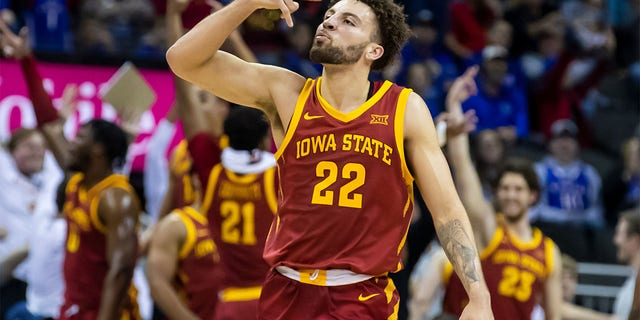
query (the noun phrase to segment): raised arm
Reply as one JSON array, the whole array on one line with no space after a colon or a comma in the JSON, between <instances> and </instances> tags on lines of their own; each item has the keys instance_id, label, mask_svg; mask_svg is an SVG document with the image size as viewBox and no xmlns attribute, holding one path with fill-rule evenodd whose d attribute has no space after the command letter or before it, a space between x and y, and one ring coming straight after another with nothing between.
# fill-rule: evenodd
<instances>
[{"instance_id":1,"label":"raised arm","mask_svg":"<svg viewBox=\"0 0 640 320\"><path fill-rule=\"evenodd\" d=\"M176 76L174 82L176 96L175 107L183 125L183 129L185 136L188 140L192 138L197 134L203 132L210 132L217 136L221 136L223 129L223 120L227 112L228 106L224 103L217 101L214 103L207 103L203 102L203 97L206 99L217 99L217 97L202 92L199 88ZM168 45L173 45L184 33L181 15L186 8L189 1L181 0L170 0L167 5L166 24ZM213 124L207 121L207 117L204 112L215 112L215 120ZM214 110L204 110L212 105Z\"/></svg>"},{"instance_id":2,"label":"raised arm","mask_svg":"<svg viewBox=\"0 0 640 320\"><path fill-rule=\"evenodd\" d=\"M302 76L281 68L247 62L219 49L232 32L250 15L258 9L280 9L288 23L292 25L290 13L298 9L298 4L290 0L237 0L204 19L177 41L167 52L167 60L173 72L183 79L211 92L217 96L236 104L259 108L272 117L278 114L281 119L289 119L293 111L295 99L306 81Z\"/></svg>"},{"instance_id":3,"label":"raised arm","mask_svg":"<svg viewBox=\"0 0 640 320\"><path fill-rule=\"evenodd\" d=\"M496 221L494 211L492 207L485 199L483 195L480 179L471 159L469 147L469 142L468 133L462 132L455 136L449 137L447 150L454 171L455 183L465 208L474 227L476 243L482 250L488 244L494 233L496 228ZM449 120L456 123L464 120L461 103L476 91L474 77L478 69L474 67L467 70L463 75L456 79L447 96L446 103Z\"/></svg>"},{"instance_id":4,"label":"raised arm","mask_svg":"<svg viewBox=\"0 0 640 320\"><path fill-rule=\"evenodd\" d=\"M197 316L192 312L184 304L177 294L173 287L173 282L176 275L178 257L180 249L184 242L187 236L187 231L185 226L178 216L172 214L165 217L158 223L151 240L147 263L147 271L146 273L150 288L152 298L169 319L198 320Z\"/></svg>"},{"instance_id":5,"label":"raised arm","mask_svg":"<svg viewBox=\"0 0 640 320\"><path fill-rule=\"evenodd\" d=\"M131 283L134 270L136 263L138 243L137 231L138 223L138 215L141 209L136 197L128 191L118 188L112 188L104 191L98 206L98 214L100 219L104 224L107 230L107 261L109 269L105 278L100 307L97 319L103 320L119 318L125 299L129 296L127 292Z\"/></svg>"},{"instance_id":6,"label":"raised arm","mask_svg":"<svg viewBox=\"0 0 640 320\"><path fill-rule=\"evenodd\" d=\"M405 148L409 162L424 200L430 209L440 242L444 250L461 280L470 299L469 303L463 313L461 319L492 319L489 294L483 276L477 250L473 240L473 233L468 217L455 189L447 163L437 141L434 125L425 103L417 94L411 93L408 99L405 117Z\"/></svg>"},{"instance_id":7,"label":"raised arm","mask_svg":"<svg viewBox=\"0 0 640 320\"><path fill-rule=\"evenodd\" d=\"M20 62L21 67L27 86L30 97L36 117L38 128L41 129L47 140L51 150L59 164L61 168L66 168L66 164L69 156L68 149L68 143L63 134L63 124L55 108L51 99L45 90L42 83L42 79L36 67L36 61L32 54L29 46L27 29L23 28L18 35L14 34L0 18L0 33L3 35L0 38L0 45L7 56L12 56Z\"/></svg>"}]
</instances>

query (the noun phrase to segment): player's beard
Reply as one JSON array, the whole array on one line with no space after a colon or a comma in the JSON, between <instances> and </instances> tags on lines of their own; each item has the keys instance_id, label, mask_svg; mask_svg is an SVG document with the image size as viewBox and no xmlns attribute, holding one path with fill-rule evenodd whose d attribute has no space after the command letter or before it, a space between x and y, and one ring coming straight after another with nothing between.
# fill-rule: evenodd
<instances>
[{"instance_id":1,"label":"player's beard","mask_svg":"<svg viewBox=\"0 0 640 320\"><path fill-rule=\"evenodd\" d=\"M506 221L510 223L515 223L519 221L527 214L528 210L526 209L521 211L515 215L511 215L503 213L503 215Z\"/></svg>"},{"instance_id":2,"label":"player's beard","mask_svg":"<svg viewBox=\"0 0 640 320\"><path fill-rule=\"evenodd\" d=\"M324 46L318 45L314 43L309 54L310 60L315 63L326 64L333 64L337 65L342 64L354 64L360 59L368 43L367 41L359 44L348 46L345 48L338 47L327 44Z\"/></svg>"}]
</instances>

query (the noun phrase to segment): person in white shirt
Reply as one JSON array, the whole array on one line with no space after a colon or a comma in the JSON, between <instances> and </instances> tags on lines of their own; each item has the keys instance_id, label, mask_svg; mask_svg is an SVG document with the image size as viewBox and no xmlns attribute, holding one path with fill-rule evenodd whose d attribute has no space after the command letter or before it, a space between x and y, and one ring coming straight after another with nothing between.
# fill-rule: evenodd
<instances>
[{"instance_id":1,"label":"person in white shirt","mask_svg":"<svg viewBox=\"0 0 640 320\"><path fill-rule=\"evenodd\" d=\"M58 212L55 204L56 190L64 175L51 154L47 151L44 137L36 129L22 129L15 131L5 148L0 148L0 194L0 228L6 230L7 234L5 238L0 239L0 261L3 261L17 250L22 250L32 242L32 250L37 246L43 246L36 248L47 251L51 242L34 242L34 237L42 226L51 222ZM12 278L0 286L0 310L7 310L11 305L25 299L24 282L30 283L26 296L39 297L32 286L40 281L30 282L30 276L41 274L41 270L34 270L31 259L20 263L12 272ZM42 266L46 270L53 270L56 262L50 261ZM55 286L55 278L48 283ZM56 316L57 314L42 314L46 316ZM58 288L62 292L63 288L61 284ZM58 262L61 270L62 260ZM42 311L36 308L33 312ZM65 232L62 228L63 238Z\"/></svg>"}]
</instances>

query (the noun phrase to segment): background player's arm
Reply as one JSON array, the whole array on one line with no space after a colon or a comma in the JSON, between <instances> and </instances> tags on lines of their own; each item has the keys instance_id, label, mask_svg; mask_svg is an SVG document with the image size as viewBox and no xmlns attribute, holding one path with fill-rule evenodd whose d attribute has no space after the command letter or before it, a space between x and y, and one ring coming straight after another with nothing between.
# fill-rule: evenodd
<instances>
[{"instance_id":1,"label":"background player's arm","mask_svg":"<svg viewBox=\"0 0 640 320\"><path fill-rule=\"evenodd\" d=\"M417 94L411 93L408 100L405 118L405 147L408 159L420 190L431 212L436 230L441 244L453 266L462 281L470 300L461 318L466 319L472 315L476 319L492 319L489 294L483 276L477 249L473 240L473 234L468 217L455 189L447 163L437 141L434 125L425 103Z\"/></svg>"},{"instance_id":2,"label":"background player's arm","mask_svg":"<svg viewBox=\"0 0 640 320\"><path fill-rule=\"evenodd\" d=\"M182 78L205 89L226 100L238 104L262 109L272 120L277 113L281 119L290 119L295 106L293 102L304 85L305 80L302 76L282 68L247 62L219 49L232 32L254 11L261 8L282 10L290 21L289 12L297 10L298 4L289 0L237 0L204 19L177 41L167 52L167 60L173 72ZM282 105L281 109L275 108Z\"/></svg>"},{"instance_id":3,"label":"background player's arm","mask_svg":"<svg viewBox=\"0 0 640 320\"><path fill-rule=\"evenodd\" d=\"M415 283L410 283L410 290L411 298L409 302L409 320L419 320L424 319L429 315L439 293L444 290L443 285L442 278L447 261L446 255L440 246L436 249L430 249L438 251L433 253L429 262L423 266L423 270L415 270L412 272L420 272L422 277Z\"/></svg>"},{"instance_id":4,"label":"background player's arm","mask_svg":"<svg viewBox=\"0 0 640 320\"><path fill-rule=\"evenodd\" d=\"M542 305L545 312L545 319L550 320L558 320L562 319L562 303L563 299L562 294L562 285L561 281L562 267L560 263L561 259L561 255L559 249L554 244L554 266L544 284L544 291Z\"/></svg>"},{"instance_id":5,"label":"background player's arm","mask_svg":"<svg viewBox=\"0 0 640 320\"><path fill-rule=\"evenodd\" d=\"M464 206L474 227L474 233L477 245L482 249L488 245L496 229L496 221L493 208L484 198L480 179L471 159L468 133L463 132L453 137L449 137L447 149L454 173L455 183ZM453 83L447 96L446 103L448 115L448 120L454 123L464 121L461 103L476 91L474 78L478 69L474 67L469 69Z\"/></svg>"},{"instance_id":6,"label":"background player's arm","mask_svg":"<svg viewBox=\"0 0 640 320\"><path fill-rule=\"evenodd\" d=\"M631 311L630 311L628 319L633 320L640 319L640 267L638 271L637 269L638 274L635 285L634 294Z\"/></svg>"},{"instance_id":7,"label":"background player's arm","mask_svg":"<svg viewBox=\"0 0 640 320\"><path fill-rule=\"evenodd\" d=\"M199 319L184 304L175 291L173 287L172 282L175 277L180 248L186 239L187 231L183 223L177 215L173 214L165 217L161 220L154 231L150 245L147 263L147 271L146 273L150 288L152 298L158 305L169 319L179 319L192 320Z\"/></svg>"},{"instance_id":8,"label":"background player's arm","mask_svg":"<svg viewBox=\"0 0 640 320\"><path fill-rule=\"evenodd\" d=\"M109 268L104 283L98 320L116 319L120 317L120 313L125 302L129 296L127 292L130 286L136 262L138 243L137 228L140 209L138 201L133 194L123 189L117 188L112 188L104 191L98 206L98 216L107 229L107 261Z\"/></svg>"}]
</instances>

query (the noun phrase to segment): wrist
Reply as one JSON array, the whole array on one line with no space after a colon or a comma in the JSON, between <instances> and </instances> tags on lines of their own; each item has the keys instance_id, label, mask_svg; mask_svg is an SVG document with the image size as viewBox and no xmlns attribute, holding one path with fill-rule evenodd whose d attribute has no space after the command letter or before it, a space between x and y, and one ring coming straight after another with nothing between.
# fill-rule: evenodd
<instances>
[{"instance_id":1,"label":"wrist","mask_svg":"<svg viewBox=\"0 0 640 320\"><path fill-rule=\"evenodd\" d=\"M485 283L484 280L476 282L470 285L468 295L470 300L474 300L478 302L490 302L490 295Z\"/></svg>"}]
</instances>

